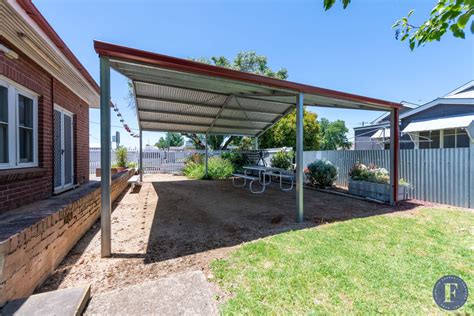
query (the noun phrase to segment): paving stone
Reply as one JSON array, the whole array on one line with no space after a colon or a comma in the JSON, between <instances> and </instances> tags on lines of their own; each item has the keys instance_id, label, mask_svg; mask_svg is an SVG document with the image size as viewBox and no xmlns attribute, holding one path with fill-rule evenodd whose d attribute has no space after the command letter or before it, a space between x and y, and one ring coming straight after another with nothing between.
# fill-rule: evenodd
<instances>
[{"instance_id":1,"label":"paving stone","mask_svg":"<svg viewBox=\"0 0 474 316\"><path fill-rule=\"evenodd\" d=\"M35 316L62 315L66 316L81 315L90 297L90 285L86 286L52 291L34 295L26 298L14 300L7 303L3 308L0 313L3 316L13 315L18 316Z\"/></svg>"},{"instance_id":2,"label":"paving stone","mask_svg":"<svg viewBox=\"0 0 474 316\"><path fill-rule=\"evenodd\" d=\"M139 284L125 288L103 293L97 296L93 296L85 312L86 315L199 315L218 315L217 308L206 279L202 271L193 271L173 275L164 278Z\"/></svg>"}]
</instances>

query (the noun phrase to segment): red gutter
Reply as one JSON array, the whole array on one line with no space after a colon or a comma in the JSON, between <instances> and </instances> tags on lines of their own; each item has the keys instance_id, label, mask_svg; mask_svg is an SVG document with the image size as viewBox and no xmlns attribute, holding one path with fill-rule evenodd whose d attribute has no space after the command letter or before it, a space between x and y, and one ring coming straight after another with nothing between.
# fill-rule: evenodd
<instances>
[{"instance_id":1,"label":"red gutter","mask_svg":"<svg viewBox=\"0 0 474 316\"><path fill-rule=\"evenodd\" d=\"M49 38L74 66L84 77L92 86L95 90L95 91L99 93L99 87L98 85L89 73L80 62L64 42L59 36L40 12L32 2L31 0L15 0L21 7Z\"/></svg>"},{"instance_id":2,"label":"red gutter","mask_svg":"<svg viewBox=\"0 0 474 316\"><path fill-rule=\"evenodd\" d=\"M390 109L395 108L401 108L401 104L368 97L351 94L288 81L258 75L192 61L136 49L117 45L98 41L94 41L94 47L96 52L101 56L109 57L153 65L164 68L176 70L191 73L224 78L262 85L291 90L306 93L320 95L327 97L359 102Z\"/></svg>"}]
</instances>

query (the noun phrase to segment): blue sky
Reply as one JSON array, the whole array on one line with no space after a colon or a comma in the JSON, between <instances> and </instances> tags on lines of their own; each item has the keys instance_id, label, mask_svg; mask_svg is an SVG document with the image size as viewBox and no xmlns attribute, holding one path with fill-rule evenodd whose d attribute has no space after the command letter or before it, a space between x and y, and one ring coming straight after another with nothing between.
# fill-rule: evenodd
<instances>
[{"instance_id":1,"label":"blue sky","mask_svg":"<svg viewBox=\"0 0 474 316\"><path fill-rule=\"evenodd\" d=\"M414 23L419 22L428 15L435 2L431 0L408 1L404 0L356 0L345 10L338 4L330 11L323 11L322 0L304 1L179 1L95 1L87 0L75 1L43 0L34 3L95 79L99 82L99 60L93 48L93 39L110 42L183 58L220 55L232 58L241 50L254 50L259 54L267 56L271 67L275 69L286 67L289 73L289 80L398 102L404 100L417 103L423 103L443 95L470 80L474 79L474 41L472 35L468 35L466 40L455 39L449 33L438 43L432 43L411 52L406 44L396 41L391 26L395 20L406 15L410 9L415 8ZM380 112L311 108L321 116L330 120L343 119L350 129L377 117ZM113 72L112 77L112 98L118 105L126 120L132 128L138 127L134 111L128 108L126 98L127 91L125 78ZM99 143L99 110L90 110L90 143ZM121 132L122 143L128 146L138 146L138 140L128 137L122 128L114 126L113 133L117 130ZM157 133L144 133L144 142L154 144L161 135ZM112 125L121 125L117 118L113 117Z\"/></svg>"}]
</instances>

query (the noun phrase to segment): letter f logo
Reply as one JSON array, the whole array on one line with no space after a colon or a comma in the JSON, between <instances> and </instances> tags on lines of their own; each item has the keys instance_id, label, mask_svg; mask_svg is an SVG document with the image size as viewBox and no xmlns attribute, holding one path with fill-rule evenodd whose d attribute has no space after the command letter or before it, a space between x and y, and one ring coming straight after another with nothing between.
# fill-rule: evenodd
<instances>
[{"instance_id":1,"label":"letter f logo","mask_svg":"<svg viewBox=\"0 0 474 316\"><path fill-rule=\"evenodd\" d=\"M452 297L456 297L456 291L458 287L458 284L456 283L446 283L445 286L445 297L444 302L447 303L451 303L452 301Z\"/></svg>"}]
</instances>

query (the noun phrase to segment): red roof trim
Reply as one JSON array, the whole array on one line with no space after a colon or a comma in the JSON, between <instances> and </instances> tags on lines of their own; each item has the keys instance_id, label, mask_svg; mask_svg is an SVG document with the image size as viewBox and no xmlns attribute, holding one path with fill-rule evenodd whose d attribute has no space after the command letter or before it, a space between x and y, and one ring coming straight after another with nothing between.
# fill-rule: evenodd
<instances>
[{"instance_id":1,"label":"red roof trim","mask_svg":"<svg viewBox=\"0 0 474 316\"><path fill-rule=\"evenodd\" d=\"M264 85L306 93L314 94L341 99L360 102L382 107L393 108L400 108L401 104L388 101L331 90L317 87L258 75L192 61L136 49L98 41L94 41L94 47L96 52L101 56L109 57L154 65L161 67L185 72L225 78L235 80Z\"/></svg>"},{"instance_id":2,"label":"red roof trim","mask_svg":"<svg viewBox=\"0 0 474 316\"><path fill-rule=\"evenodd\" d=\"M36 7L31 0L15 0L21 7L30 17L34 21L36 22L41 29L50 39L65 56L73 65L84 77L92 86L96 92L99 92L99 87L98 85L89 73L72 52Z\"/></svg>"}]
</instances>

